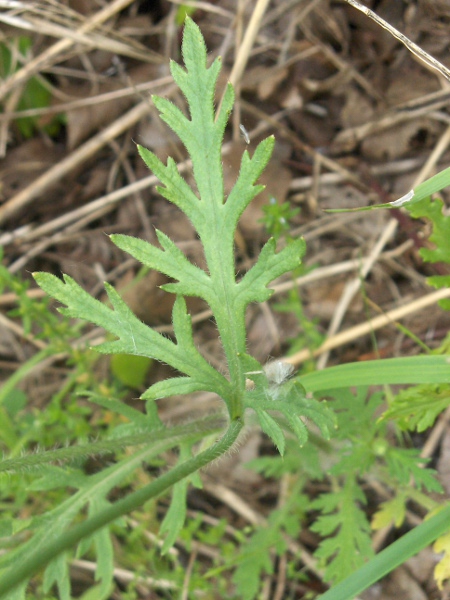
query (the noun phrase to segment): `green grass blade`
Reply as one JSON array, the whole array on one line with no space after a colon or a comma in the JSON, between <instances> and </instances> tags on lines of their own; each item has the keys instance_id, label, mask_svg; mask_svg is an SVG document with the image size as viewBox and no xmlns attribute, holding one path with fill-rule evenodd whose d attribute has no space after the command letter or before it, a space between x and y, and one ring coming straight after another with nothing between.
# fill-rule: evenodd
<instances>
[{"instance_id":1,"label":"green grass blade","mask_svg":"<svg viewBox=\"0 0 450 600\"><path fill-rule=\"evenodd\" d=\"M424 182L418 185L414 190L414 196L411 201L411 203L415 203L441 190L450 185L450 167L443 170Z\"/></svg>"},{"instance_id":2,"label":"green grass blade","mask_svg":"<svg viewBox=\"0 0 450 600\"><path fill-rule=\"evenodd\" d=\"M410 357L389 359L345 364L314 372L301 377L301 383L308 392L319 392L330 389L353 386L384 385L403 384L450 383L450 355L425 355Z\"/></svg>"}]
</instances>

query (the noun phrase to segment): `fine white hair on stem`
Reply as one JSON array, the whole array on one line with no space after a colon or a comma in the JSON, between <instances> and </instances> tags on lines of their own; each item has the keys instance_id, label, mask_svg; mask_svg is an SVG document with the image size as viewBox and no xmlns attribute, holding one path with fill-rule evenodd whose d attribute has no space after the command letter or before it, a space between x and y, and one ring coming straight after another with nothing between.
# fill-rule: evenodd
<instances>
[{"instance_id":1,"label":"fine white hair on stem","mask_svg":"<svg viewBox=\"0 0 450 600\"><path fill-rule=\"evenodd\" d=\"M281 385L289 379L292 374L294 370L294 366L289 363L281 361L271 361L264 366L263 370L269 382L276 385Z\"/></svg>"}]
</instances>

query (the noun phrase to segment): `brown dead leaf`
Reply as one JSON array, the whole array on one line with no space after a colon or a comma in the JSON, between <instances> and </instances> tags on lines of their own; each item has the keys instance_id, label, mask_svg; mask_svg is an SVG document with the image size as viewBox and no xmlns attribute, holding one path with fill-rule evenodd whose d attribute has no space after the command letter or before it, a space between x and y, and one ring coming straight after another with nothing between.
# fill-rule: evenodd
<instances>
[{"instance_id":1,"label":"brown dead leaf","mask_svg":"<svg viewBox=\"0 0 450 600\"><path fill-rule=\"evenodd\" d=\"M259 99L264 100L268 98L278 89L280 84L287 78L288 74L288 68L283 68L281 69L272 69L268 70L265 78L259 83L258 88L258 95Z\"/></svg>"},{"instance_id":2,"label":"brown dead leaf","mask_svg":"<svg viewBox=\"0 0 450 600\"><path fill-rule=\"evenodd\" d=\"M372 119L374 115L374 108L370 100L367 95L355 87L351 86L347 91L345 98L345 103L341 112L341 123L344 128L354 127L366 123Z\"/></svg>"},{"instance_id":3,"label":"brown dead leaf","mask_svg":"<svg viewBox=\"0 0 450 600\"><path fill-rule=\"evenodd\" d=\"M397 68L390 71L390 83L386 91L386 100L389 106L397 106L440 89L439 83L436 77L417 63L408 57L407 59L403 60Z\"/></svg>"},{"instance_id":4,"label":"brown dead leaf","mask_svg":"<svg viewBox=\"0 0 450 600\"><path fill-rule=\"evenodd\" d=\"M259 65L247 70L245 75L242 79L241 84L241 90L245 92L256 92L260 99L266 99L276 90L279 83L284 80L287 74L287 69L283 68L269 68L263 65Z\"/></svg>"},{"instance_id":5,"label":"brown dead leaf","mask_svg":"<svg viewBox=\"0 0 450 600\"><path fill-rule=\"evenodd\" d=\"M341 280L334 283L328 281L313 284L309 286L306 295L308 304L313 308L315 315L322 319L329 320L333 317L338 303L341 298L345 288L346 280ZM360 314L363 308L362 302L360 297L356 297L351 304L349 311L354 314Z\"/></svg>"},{"instance_id":6,"label":"brown dead leaf","mask_svg":"<svg viewBox=\"0 0 450 600\"><path fill-rule=\"evenodd\" d=\"M0 199L5 200L11 197L29 185L40 175L61 158L61 147L47 142L42 138L35 138L22 142L19 146L9 149L6 157L2 160L0 168Z\"/></svg>"},{"instance_id":7,"label":"brown dead leaf","mask_svg":"<svg viewBox=\"0 0 450 600\"><path fill-rule=\"evenodd\" d=\"M135 95L131 95L100 103L94 103L90 106L85 106L74 109L67 112L67 143L70 150L75 148L92 134L116 119L130 106L136 102L136 98L143 99L137 90ZM129 85L134 86L140 83L150 81L158 76L157 65L143 64L126 74L125 81L120 77L102 80L94 86L90 83L66 84L63 88L65 93L73 97L87 98L91 95L97 95L122 89Z\"/></svg>"},{"instance_id":8,"label":"brown dead leaf","mask_svg":"<svg viewBox=\"0 0 450 600\"><path fill-rule=\"evenodd\" d=\"M155 326L170 323L175 296L160 289L160 286L169 282L168 278L162 274L156 271L150 271L146 276L139 281L129 286L123 294L123 299L129 307L140 320L150 326Z\"/></svg>"},{"instance_id":9,"label":"brown dead leaf","mask_svg":"<svg viewBox=\"0 0 450 600\"><path fill-rule=\"evenodd\" d=\"M369 135L362 141L361 150L365 158L377 161L387 161L401 158L422 149L424 150L432 147L441 129L441 125L435 121L424 117L408 122L402 123L384 131Z\"/></svg>"}]
</instances>

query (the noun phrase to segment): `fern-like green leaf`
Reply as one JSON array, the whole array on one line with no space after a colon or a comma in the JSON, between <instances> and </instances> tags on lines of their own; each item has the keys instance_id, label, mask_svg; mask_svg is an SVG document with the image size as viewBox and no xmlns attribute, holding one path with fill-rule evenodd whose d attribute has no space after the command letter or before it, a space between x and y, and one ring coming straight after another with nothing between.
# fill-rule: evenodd
<instances>
[{"instance_id":1,"label":"fern-like green leaf","mask_svg":"<svg viewBox=\"0 0 450 600\"><path fill-rule=\"evenodd\" d=\"M238 558L238 566L233 576L233 580L238 589L239 597L243 600L252 600L256 597L261 584L261 578L264 573L273 574L273 561L271 555L271 551L275 551L278 556L284 553L286 549L286 543L283 535L287 520L286 515L288 507L284 509L273 511L270 516L267 524L260 526L243 546ZM294 530L285 533L295 534Z\"/></svg>"},{"instance_id":2,"label":"fern-like green leaf","mask_svg":"<svg viewBox=\"0 0 450 600\"><path fill-rule=\"evenodd\" d=\"M196 195L179 173L175 162L173 158L169 157L165 166L151 151L139 145L137 145L138 151L141 157L147 166L159 179L165 185L157 187L157 191L165 198L182 210L189 218L194 225L198 227L203 223L203 218L201 210L201 205Z\"/></svg>"},{"instance_id":3,"label":"fern-like green leaf","mask_svg":"<svg viewBox=\"0 0 450 600\"><path fill-rule=\"evenodd\" d=\"M442 492L442 485L437 481L435 471L428 468L423 468L429 459L420 458L420 452L414 448L403 448L389 447L386 456L387 467L391 475L403 486L407 485L412 477L416 488L424 487L428 492Z\"/></svg>"},{"instance_id":4,"label":"fern-like green leaf","mask_svg":"<svg viewBox=\"0 0 450 600\"><path fill-rule=\"evenodd\" d=\"M406 516L406 505L409 498L407 491L399 493L391 499L385 502L381 503L377 511L372 517L371 526L375 531L394 524L397 528L402 525Z\"/></svg>"},{"instance_id":5,"label":"fern-like green leaf","mask_svg":"<svg viewBox=\"0 0 450 600\"><path fill-rule=\"evenodd\" d=\"M321 495L311 503L309 508L318 510L322 513L311 527L312 530L327 538L322 541L314 554L325 568L325 578L327 582L337 583L349 575L373 556L370 533L370 527L366 517L359 504L366 504L366 499L361 489L353 477L349 477L342 488L332 493Z\"/></svg>"},{"instance_id":6,"label":"fern-like green leaf","mask_svg":"<svg viewBox=\"0 0 450 600\"><path fill-rule=\"evenodd\" d=\"M250 157L247 151L244 152L241 161L241 166L238 178L234 186L227 199L224 214L224 229L234 229L240 217L250 202L264 187L254 185L264 169L272 153L275 141L273 136L270 137L260 142L254 152L253 157Z\"/></svg>"},{"instance_id":7,"label":"fern-like green leaf","mask_svg":"<svg viewBox=\"0 0 450 600\"><path fill-rule=\"evenodd\" d=\"M450 406L450 387L447 383L440 385L420 385L412 387L399 391L381 418L386 421L391 420L395 420L401 429L406 430L422 432L431 427L432 427L438 416Z\"/></svg>"},{"instance_id":8,"label":"fern-like green leaf","mask_svg":"<svg viewBox=\"0 0 450 600\"><path fill-rule=\"evenodd\" d=\"M435 246L434 248L421 248L420 253L424 261L434 263L442 262L450 264L450 216L444 215L443 211L444 203L440 198L433 200L428 197L408 207L408 209L412 217L417 218L425 217L431 221L433 229L429 239ZM436 288L450 287L450 275L437 275L428 278L428 283ZM445 299L440 301L440 305L446 310L450 310L450 299Z\"/></svg>"}]
</instances>

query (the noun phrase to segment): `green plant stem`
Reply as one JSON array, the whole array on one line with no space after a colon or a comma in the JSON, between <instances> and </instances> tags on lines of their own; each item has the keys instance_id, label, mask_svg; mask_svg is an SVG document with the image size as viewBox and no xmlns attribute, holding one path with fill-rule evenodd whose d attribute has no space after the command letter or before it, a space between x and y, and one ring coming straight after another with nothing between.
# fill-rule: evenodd
<instances>
[{"instance_id":1,"label":"green plant stem","mask_svg":"<svg viewBox=\"0 0 450 600\"><path fill-rule=\"evenodd\" d=\"M231 395L229 399L230 419L243 417L243 396L245 389L245 377L239 356L246 352L245 325L245 312L236 307L235 297L231 292L236 284L234 266L234 236L232 231L223 232L224 210L224 205L211 202L212 222L208 223L208 236L202 239L211 279L215 284L217 292L217 304L211 306L214 315L228 365L231 388ZM213 230L212 239L221 240L221 244L217 246L207 242ZM214 179L209 183L214 189Z\"/></svg>"},{"instance_id":2,"label":"green plant stem","mask_svg":"<svg viewBox=\"0 0 450 600\"><path fill-rule=\"evenodd\" d=\"M233 304L228 296L226 305L227 315L227 319L220 319L221 312L215 312L217 327L220 333L227 331L226 336L221 334L221 338L228 365L231 390L229 401L230 418L233 419L242 417L244 409L243 399L245 388L245 377L241 361L239 357L245 352L245 337L240 335L240 331L238 322L240 315L236 315L236 311Z\"/></svg>"},{"instance_id":3,"label":"green plant stem","mask_svg":"<svg viewBox=\"0 0 450 600\"><path fill-rule=\"evenodd\" d=\"M243 421L235 420L229 426L222 438L209 448L191 459L175 467L151 483L121 499L98 514L75 526L70 530L55 540L50 540L46 546L39 548L38 552L31 555L22 562L10 568L0 580L0 598L24 581L32 576L41 568L47 564L62 552L67 550L82 540L125 514L137 509L150 499L159 496L179 481L202 468L228 451L236 441L243 427Z\"/></svg>"},{"instance_id":4,"label":"green plant stem","mask_svg":"<svg viewBox=\"0 0 450 600\"><path fill-rule=\"evenodd\" d=\"M12 456L0 461L0 475L7 473L31 472L52 463L62 464L79 460L90 456L111 453L127 447L146 444L151 436L153 443L165 439L169 440L178 436L187 436L198 433L199 438L219 433L225 425L225 418L219 415L212 416L168 429L146 430L122 437L118 437L51 450L45 450L22 456Z\"/></svg>"},{"instance_id":5,"label":"green plant stem","mask_svg":"<svg viewBox=\"0 0 450 600\"><path fill-rule=\"evenodd\" d=\"M439 537L450 530L450 503L437 514L421 524L382 551L361 568L319 597L320 600L350 600L389 573L424 548L431 544Z\"/></svg>"}]
</instances>

